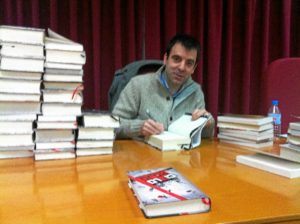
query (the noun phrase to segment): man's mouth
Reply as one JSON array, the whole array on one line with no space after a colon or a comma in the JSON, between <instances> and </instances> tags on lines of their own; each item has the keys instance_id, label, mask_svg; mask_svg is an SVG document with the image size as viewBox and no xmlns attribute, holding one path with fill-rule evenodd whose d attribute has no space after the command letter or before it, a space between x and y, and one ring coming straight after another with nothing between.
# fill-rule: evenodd
<instances>
[{"instance_id":1,"label":"man's mouth","mask_svg":"<svg viewBox=\"0 0 300 224\"><path fill-rule=\"evenodd\" d=\"M174 76L176 80L177 80L181 81L184 77L184 76L178 73L174 73L175 76Z\"/></svg>"}]
</instances>

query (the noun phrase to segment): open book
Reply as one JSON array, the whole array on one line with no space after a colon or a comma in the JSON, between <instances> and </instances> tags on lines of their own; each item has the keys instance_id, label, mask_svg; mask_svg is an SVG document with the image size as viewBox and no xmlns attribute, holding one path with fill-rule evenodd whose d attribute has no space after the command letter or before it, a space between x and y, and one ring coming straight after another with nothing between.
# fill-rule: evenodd
<instances>
[{"instance_id":1,"label":"open book","mask_svg":"<svg viewBox=\"0 0 300 224\"><path fill-rule=\"evenodd\" d=\"M147 143L163 151L168 150L190 149L199 146L201 143L201 136L202 130L206 124L210 117L201 117L198 119L193 121L191 115L185 114L175 121L169 126L168 130L158 135L152 135L146 139Z\"/></svg>"}]
</instances>

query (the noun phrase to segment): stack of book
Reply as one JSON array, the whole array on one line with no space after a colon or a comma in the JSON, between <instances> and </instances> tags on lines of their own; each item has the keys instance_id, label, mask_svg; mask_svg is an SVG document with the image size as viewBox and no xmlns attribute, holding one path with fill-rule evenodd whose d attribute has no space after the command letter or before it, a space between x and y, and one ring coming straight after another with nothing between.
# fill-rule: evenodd
<instances>
[{"instance_id":1,"label":"stack of book","mask_svg":"<svg viewBox=\"0 0 300 224\"><path fill-rule=\"evenodd\" d=\"M273 121L271 117L268 117L256 115L242 115L229 114L223 115L218 116L217 121L217 126L219 131L218 134L218 138L220 142L233 144L247 147L256 148L268 147L273 145L273 139L274 135L273 128Z\"/></svg>"},{"instance_id":2,"label":"stack of book","mask_svg":"<svg viewBox=\"0 0 300 224\"><path fill-rule=\"evenodd\" d=\"M41 112L41 104L40 100L41 96L40 90L42 73L44 69L44 37L45 33L43 29L38 29L25 27L5 26L0 26L0 55L1 59L0 64L0 149L0 158L32 157L34 148L33 133L33 125L37 115Z\"/></svg>"},{"instance_id":3,"label":"stack of book","mask_svg":"<svg viewBox=\"0 0 300 224\"><path fill-rule=\"evenodd\" d=\"M285 144L281 144L280 147L280 157L296 162L300 163L300 122L290 122L289 125L288 132L287 143Z\"/></svg>"},{"instance_id":4,"label":"stack of book","mask_svg":"<svg viewBox=\"0 0 300 224\"><path fill-rule=\"evenodd\" d=\"M115 129L119 127L119 119L106 112L97 111L93 111L85 111L81 117L78 117L78 125L79 123L78 131L76 147L76 152L77 156L97 155L108 154L112 154L113 144L115 137Z\"/></svg>"},{"instance_id":5,"label":"stack of book","mask_svg":"<svg viewBox=\"0 0 300 224\"><path fill-rule=\"evenodd\" d=\"M86 61L83 45L74 42L48 29L48 36L45 37L45 72L43 77L42 90L42 99L41 114L37 119L36 139L35 140L36 145L35 158L37 160L58 159L75 158L75 131L77 128L77 116L83 114L81 110L83 102L82 92L83 88L83 66Z\"/></svg>"}]
</instances>

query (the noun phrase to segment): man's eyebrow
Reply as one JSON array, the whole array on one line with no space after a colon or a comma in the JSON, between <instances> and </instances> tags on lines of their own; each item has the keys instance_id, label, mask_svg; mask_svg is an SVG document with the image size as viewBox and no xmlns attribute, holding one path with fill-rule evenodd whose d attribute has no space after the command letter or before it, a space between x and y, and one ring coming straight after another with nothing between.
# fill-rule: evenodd
<instances>
[{"instance_id":1,"label":"man's eyebrow","mask_svg":"<svg viewBox=\"0 0 300 224\"><path fill-rule=\"evenodd\" d=\"M188 62L196 63L196 60L192 59L187 59L187 63Z\"/></svg>"}]
</instances>

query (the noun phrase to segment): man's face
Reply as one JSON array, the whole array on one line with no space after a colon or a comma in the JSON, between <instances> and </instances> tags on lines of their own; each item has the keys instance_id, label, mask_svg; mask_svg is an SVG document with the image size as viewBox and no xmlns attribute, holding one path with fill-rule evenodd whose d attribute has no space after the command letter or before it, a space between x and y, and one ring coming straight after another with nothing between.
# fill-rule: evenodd
<instances>
[{"instance_id":1,"label":"man's face","mask_svg":"<svg viewBox=\"0 0 300 224\"><path fill-rule=\"evenodd\" d=\"M168 81L169 86L172 88L177 90L189 77L193 74L197 64L196 65L197 50L195 49L189 50L180 44L182 43L176 43L171 49L169 57L167 57L166 53L164 56L164 63L166 66L166 73Z\"/></svg>"}]
</instances>

